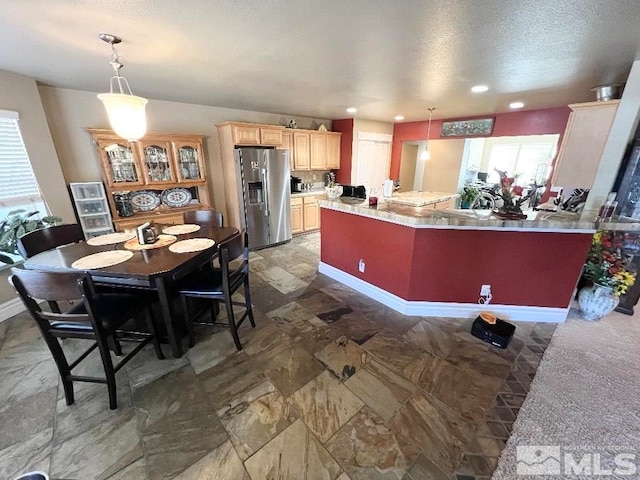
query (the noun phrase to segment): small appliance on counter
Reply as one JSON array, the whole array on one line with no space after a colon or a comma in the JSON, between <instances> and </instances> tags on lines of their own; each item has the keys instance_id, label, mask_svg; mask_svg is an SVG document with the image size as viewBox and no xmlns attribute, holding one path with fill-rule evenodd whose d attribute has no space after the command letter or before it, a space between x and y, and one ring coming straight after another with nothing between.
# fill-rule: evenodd
<instances>
[{"instance_id":1,"label":"small appliance on counter","mask_svg":"<svg viewBox=\"0 0 640 480\"><path fill-rule=\"evenodd\" d=\"M291 183L291 193L301 193L302 191L302 178L298 177L291 176L290 185Z\"/></svg>"},{"instance_id":2,"label":"small appliance on counter","mask_svg":"<svg viewBox=\"0 0 640 480\"><path fill-rule=\"evenodd\" d=\"M383 197L387 198L392 197L392 196L394 189L394 184L393 180L389 179L386 179L383 184Z\"/></svg>"},{"instance_id":3,"label":"small appliance on counter","mask_svg":"<svg viewBox=\"0 0 640 480\"><path fill-rule=\"evenodd\" d=\"M157 240L157 233L155 228L151 226L150 222L147 222L137 227L136 231L138 243L141 245L152 244Z\"/></svg>"},{"instance_id":4,"label":"small appliance on counter","mask_svg":"<svg viewBox=\"0 0 640 480\"><path fill-rule=\"evenodd\" d=\"M343 192L339 199L344 203L351 204L359 204L364 202L366 198L366 190L364 186L342 185Z\"/></svg>"}]
</instances>

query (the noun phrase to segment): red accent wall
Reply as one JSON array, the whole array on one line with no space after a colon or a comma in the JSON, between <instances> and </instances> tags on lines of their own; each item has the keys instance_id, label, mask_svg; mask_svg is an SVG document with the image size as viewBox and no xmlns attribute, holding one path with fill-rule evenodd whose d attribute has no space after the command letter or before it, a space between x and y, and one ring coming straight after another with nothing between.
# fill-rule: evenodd
<instances>
[{"instance_id":1,"label":"red accent wall","mask_svg":"<svg viewBox=\"0 0 640 480\"><path fill-rule=\"evenodd\" d=\"M565 130L569 115L571 111L569 107L559 107L557 108L503 113L473 117L466 117L466 119L495 117L492 137L507 136L553 134L560 134L560 143ZM403 141L412 140L426 140L428 121L400 123L394 124L394 128L391 159L390 178L399 178L401 154ZM440 139L442 120L432 120L430 139ZM448 121L457 119L445 119Z\"/></svg>"},{"instance_id":2,"label":"red accent wall","mask_svg":"<svg viewBox=\"0 0 640 480\"><path fill-rule=\"evenodd\" d=\"M351 117L350 119L332 120L332 131L341 132L341 147L340 152L341 168L336 171L336 182L342 184L347 185L351 184L352 149L354 121Z\"/></svg>"},{"instance_id":3,"label":"red accent wall","mask_svg":"<svg viewBox=\"0 0 640 480\"><path fill-rule=\"evenodd\" d=\"M524 232L411 228L387 222L321 208L321 261L407 300L438 302L477 303L481 284L491 284L494 304L565 308L569 305L590 245L592 233ZM358 263L361 258L365 263L365 273L358 272Z\"/></svg>"}]
</instances>

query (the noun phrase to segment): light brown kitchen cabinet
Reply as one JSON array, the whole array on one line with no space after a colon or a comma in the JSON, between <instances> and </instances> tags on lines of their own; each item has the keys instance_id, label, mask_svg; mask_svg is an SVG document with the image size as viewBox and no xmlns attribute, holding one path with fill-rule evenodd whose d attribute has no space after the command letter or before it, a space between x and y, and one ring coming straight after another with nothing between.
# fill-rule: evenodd
<instances>
[{"instance_id":1,"label":"light brown kitchen cabinet","mask_svg":"<svg viewBox=\"0 0 640 480\"><path fill-rule=\"evenodd\" d=\"M289 156L290 170L292 171L294 170L293 155L293 148L292 150L293 142L293 135L291 131L283 131L282 134L282 143L279 149L288 150Z\"/></svg>"},{"instance_id":2,"label":"light brown kitchen cabinet","mask_svg":"<svg viewBox=\"0 0 640 480\"><path fill-rule=\"evenodd\" d=\"M310 170L310 137L308 132L294 131L293 134L293 156L294 170Z\"/></svg>"},{"instance_id":3,"label":"light brown kitchen cabinet","mask_svg":"<svg viewBox=\"0 0 640 480\"><path fill-rule=\"evenodd\" d=\"M314 196L314 198L306 197L304 200L304 232L317 229L320 227L320 223L319 206L317 201Z\"/></svg>"},{"instance_id":4,"label":"light brown kitchen cabinet","mask_svg":"<svg viewBox=\"0 0 640 480\"><path fill-rule=\"evenodd\" d=\"M326 163L325 168L331 170L340 169L341 138L341 133L337 132L326 132Z\"/></svg>"},{"instance_id":5,"label":"light brown kitchen cabinet","mask_svg":"<svg viewBox=\"0 0 640 480\"><path fill-rule=\"evenodd\" d=\"M291 198L291 226L292 234L295 234L304 232L303 213L303 202L302 198L298 197L299 198Z\"/></svg>"},{"instance_id":6,"label":"light brown kitchen cabinet","mask_svg":"<svg viewBox=\"0 0 640 480\"><path fill-rule=\"evenodd\" d=\"M568 105L572 109L556 161L552 178L552 184L559 186L590 189L592 187L601 158L605 143L607 139L619 104L619 100L605 101Z\"/></svg>"},{"instance_id":7,"label":"light brown kitchen cabinet","mask_svg":"<svg viewBox=\"0 0 640 480\"><path fill-rule=\"evenodd\" d=\"M188 134L150 133L137 142L126 142L112 131L104 129L89 129L96 147L106 189L106 195L116 229L132 228L148 221L159 223L182 223L182 212L209 207L209 196L207 188L202 145L202 136ZM134 215L122 216L115 200L116 195L123 198L145 198L147 204L132 202Z\"/></svg>"},{"instance_id":8,"label":"light brown kitchen cabinet","mask_svg":"<svg viewBox=\"0 0 640 480\"><path fill-rule=\"evenodd\" d=\"M322 170L326 168L327 161L326 156L327 151L326 144L327 135L323 132L309 133L310 143L310 170Z\"/></svg>"},{"instance_id":9,"label":"light brown kitchen cabinet","mask_svg":"<svg viewBox=\"0 0 640 480\"><path fill-rule=\"evenodd\" d=\"M282 143L282 133L285 127L274 125L268 125L233 122L228 122L219 125L229 125L232 130L233 144L240 146L260 145L271 146L280 146Z\"/></svg>"}]
</instances>

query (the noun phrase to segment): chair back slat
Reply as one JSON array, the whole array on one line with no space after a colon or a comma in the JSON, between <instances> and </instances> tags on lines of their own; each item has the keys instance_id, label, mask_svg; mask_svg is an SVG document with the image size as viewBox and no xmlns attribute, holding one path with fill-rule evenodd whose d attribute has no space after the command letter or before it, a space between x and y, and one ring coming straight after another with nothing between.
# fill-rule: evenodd
<instances>
[{"instance_id":1,"label":"chair back slat","mask_svg":"<svg viewBox=\"0 0 640 480\"><path fill-rule=\"evenodd\" d=\"M210 210L196 210L192 211L188 211L183 213L184 223L207 224L222 227L224 226L223 221L223 216L221 212Z\"/></svg>"},{"instance_id":2,"label":"chair back slat","mask_svg":"<svg viewBox=\"0 0 640 480\"><path fill-rule=\"evenodd\" d=\"M223 274L223 278L228 280L232 277L242 272L246 272L248 269L248 236L246 231L239 233L230 239L220 245L220 264ZM237 265L233 271L229 271L229 264L239 257L243 257L243 261Z\"/></svg>"},{"instance_id":3,"label":"chair back slat","mask_svg":"<svg viewBox=\"0 0 640 480\"><path fill-rule=\"evenodd\" d=\"M82 299L82 294L78 286L78 281L87 275L83 272L46 272L22 269L13 267L11 281L17 289L15 278L19 279L25 294L30 297L36 299L50 301L60 301Z\"/></svg>"},{"instance_id":4,"label":"chair back slat","mask_svg":"<svg viewBox=\"0 0 640 480\"><path fill-rule=\"evenodd\" d=\"M80 224L65 224L52 226L27 233L18 239L17 244L18 249L21 255L26 259L44 251L50 250L60 246L84 240L84 235Z\"/></svg>"}]
</instances>

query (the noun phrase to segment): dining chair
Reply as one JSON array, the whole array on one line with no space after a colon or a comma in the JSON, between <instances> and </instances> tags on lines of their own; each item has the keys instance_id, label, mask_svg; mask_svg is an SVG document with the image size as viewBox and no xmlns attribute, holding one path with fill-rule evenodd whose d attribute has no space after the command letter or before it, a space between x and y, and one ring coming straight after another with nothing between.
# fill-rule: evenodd
<instances>
[{"instance_id":1,"label":"dining chair","mask_svg":"<svg viewBox=\"0 0 640 480\"><path fill-rule=\"evenodd\" d=\"M236 348L240 351L242 347L237 330L244 321L248 317L252 327L255 327L255 323L251 303L249 281L249 259L248 236L245 231L220 244L219 249L219 256L220 268L202 271L187 279L179 288L186 325L188 331L190 347L194 346L193 320L189 298L208 299L212 301L212 322L201 322L206 325L226 326L230 329ZM222 303L226 306L227 323L216 322L217 316L215 306ZM243 285L244 302L238 302L233 300L231 296ZM244 311L237 321L233 308L235 306L244 306ZM230 263L241 257L243 259L232 267Z\"/></svg>"},{"instance_id":2,"label":"dining chair","mask_svg":"<svg viewBox=\"0 0 640 480\"><path fill-rule=\"evenodd\" d=\"M212 210L195 210L191 211L183 212L184 223L207 223L211 225L223 227L223 217L222 213Z\"/></svg>"},{"instance_id":3,"label":"dining chair","mask_svg":"<svg viewBox=\"0 0 640 480\"><path fill-rule=\"evenodd\" d=\"M24 235L18 239L17 246L20 254L26 259L31 257L39 253L64 245L81 241L85 239L81 226L78 224L64 224L62 225L56 225L32 231Z\"/></svg>"},{"instance_id":4,"label":"dining chair","mask_svg":"<svg viewBox=\"0 0 640 480\"><path fill-rule=\"evenodd\" d=\"M144 294L118 293L96 293L91 277L83 272L45 272L14 268L9 279L35 321L56 363L63 384L67 406L74 403L73 382L107 383L110 410L117 408L117 402L115 374L148 343L153 343L157 357L162 360L164 356L157 338L151 307L153 297ZM99 377L73 374L72 370L77 367L96 347L100 354L105 376ZM74 338L91 340L95 342L74 360L70 362L65 354L59 338ZM138 342L137 346L114 366L109 349L109 339L118 339ZM55 301L72 300L77 301L64 312L53 312L42 310L39 304L40 300ZM141 313L145 316L148 332L141 332L123 328L127 322Z\"/></svg>"}]
</instances>

